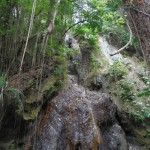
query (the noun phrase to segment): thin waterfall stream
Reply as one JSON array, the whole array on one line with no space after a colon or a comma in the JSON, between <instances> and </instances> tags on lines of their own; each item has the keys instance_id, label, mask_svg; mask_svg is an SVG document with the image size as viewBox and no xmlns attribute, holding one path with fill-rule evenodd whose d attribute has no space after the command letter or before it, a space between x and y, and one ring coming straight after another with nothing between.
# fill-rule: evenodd
<instances>
[{"instance_id":1,"label":"thin waterfall stream","mask_svg":"<svg viewBox=\"0 0 150 150\"><path fill-rule=\"evenodd\" d=\"M109 55L117 51L117 48L116 48L108 43L105 37L106 36L100 36L99 39L99 43L101 52L103 53L110 65L112 65L115 60L119 60L123 59L122 55L121 54L117 54L113 56L111 56Z\"/></svg>"}]
</instances>

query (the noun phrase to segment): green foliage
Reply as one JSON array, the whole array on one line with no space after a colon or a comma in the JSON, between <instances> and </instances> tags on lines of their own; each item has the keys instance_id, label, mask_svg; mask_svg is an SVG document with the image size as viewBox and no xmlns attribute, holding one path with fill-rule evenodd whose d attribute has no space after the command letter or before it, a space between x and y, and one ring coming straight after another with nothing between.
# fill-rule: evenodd
<instances>
[{"instance_id":1,"label":"green foliage","mask_svg":"<svg viewBox=\"0 0 150 150\"><path fill-rule=\"evenodd\" d=\"M116 41L118 45L121 45L128 42L129 36L129 31L128 33L127 28L125 24L125 20L123 18L120 14L119 12L115 11L109 11L105 13L102 17L103 20L102 33L107 34L108 38L111 39L111 40L115 45Z\"/></svg>"},{"instance_id":2,"label":"green foliage","mask_svg":"<svg viewBox=\"0 0 150 150\"><path fill-rule=\"evenodd\" d=\"M95 46L97 45L97 36L92 34L89 34L87 38L88 41L90 45Z\"/></svg>"},{"instance_id":3,"label":"green foliage","mask_svg":"<svg viewBox=\"0 0 150 150\"><path fill-rule=\"evenodd\" d=\"M138 111L136 112L135 112L132 114L134 119L136 120L134 121L143 121L145 117Z\"/></svg>"},{"instance_id":4,"label":"green foliage","mask_svg":"<svg viewBox=\"0 0 150 150\"><path fill-rule=\"evenodd\" d=\"M53 70L54 75L59 76L60 76L61 79L65 79L67 75L67 71L68 63L67 57L64 52L63 54L60 50L59 53L54 55L53 57L54 65L54 72Z\"/></svg>"},{"instance_id":5,"label":"green foliage","mask_svg":"<svg viewBox=\"0 0 150 150\"><path fill-rule=\"evenodd\" d=\"M117 1L112 0L108 0L105 5L105 9L103 9L103 13L101 17L102 19L102 25L101 32L106 35L107 35L107 37L112 43L117 45L118 46L122 46L128 42L129 40L129 32L127 26L125 22L126 22L125 17L126 19L127 14L126 14L124 9L122 8L121 7L118 12L118 9L120 5L121 1L122 0L115 0ZM135 36L130 44L130 45L134 46L136 49L139 48L139 43L136 37L135 39Z\"/></svg>"},{"instance_id":6,"label":"green foliage","mask_svg":"<svg viewBox=\"0 0 150 150\"><path fill-rule=\"evenodd\" d=\"M88 44L92 46L93 48L97 49L98 47L97 42L98 44L97 36L98 38L96 31L94 33L91 27L90 29L85 23L84 25L76 27L74 31L76 35L77 34L78 35L80 44Z\"/></svg>"},{"instance_id":7,"label":"green foliage","mask_svg":"<svg viewBox=\"0 0 150 150\"><path fill-rule=\"evenodd\" d=\"M119 85L119 90L117 92L118 96L120 96L120 98L124 101L133 101L135 99L135 95L133 91L134 83L126 79L123 79L117 82L118 87Z\"/></svg>"},{"instance_id":8,"label":"green foliage","mask_svg":"<svg viewBox=\"0 0 150 150\"><path fill-rule=\"evenodd\" d=\"M83 2L81 2L82 6L82 10L78 12L79 21L81 20L85 20L84 22L75 27L75 33L80 36L86 36L89 41L92 45L95 38L94 35L95 35L102 31L103 21L102 16L104 15L105 11L104 12L106 5L106 0L100 1L95 0L87 1L86 0Z\"/></svg>"},{"instance_id":9,"label":"green foliage","mask_svg":"<svg viewBox=\"0 0 150 150\"><path fill-rule=\"evenodd\" d=\"M108 0L107 3L107 10L112 11L116 11L121 3L121 0L114 0L116 1L112 0Z\"/></svg>"},{"instance_id":10,"label":"green foliage","mask_svg":"<svg viewBox=\"0 0 150 150\"><path fill-rule=\"evenodd\" d=\"M132 114L136 122L137 121L143 121L145 119L150 118L150 111L148 107L142 105L141 109L137 109L137 111L134 111Z\"/></svg>"},{"instance_id":11,"label":"green foliage","mask_svg":"<svg viewBox=\"0 0 150 150\"><path fill-rule=\"evenodd\" d=\"M139 44L138 38L134 36L133 36L132 40L131 45L137 49L139 49L140 45Z\"/></svg>"},{"instance_id":12,"label":"green foliage","mask_svg":"<svg viewBox=\"0 0 150 150\"><path fill-rule=\"evenodd\" d=\"M85 25L89 28L94 32L97 31L97 32L101 31L102 25L102 20L101 16L103 15L104 11L104 7L106 3L106 1L104 0L105 1L90 0L92 1L86 0L82 2L81 1L82 10L81 10L77 12L78 14L79 20L87 20L84 22L84 26Z\"/></svg>"},{"instance_id":13,"label":"green foliage","mask_svg":"<svg viewBox=\"0 0 150 150\"><path fill-rule=\"evenodd\" d=\"M22 91L19 89L17 89L13 87L9 87L7 86L7 82L5 76L1 75L0 78L0 100L3 106L3 104L6 98L7 95L7 97L10 96L11 98L13 95L15 100L16 106L20 109L17 111L22 112L24 108L23 104L23 100L24 96ZM10 101L6 103L8 103L9 104L13 102Z\"/></svg>"},{"instance_id":14,"label":"green foliage","mask_svg":"<svg viewBox=\"0 0 150 150\"><path fill-rule=\"evenodd\" d=\"M147 90L139 94L138 93L138 97L142 97L146 95L150 95L150 89L148 90Z\"/></svg>"},{"instance_id":15,"label":"green foliage","mask_svg":"<svg viewBox=\"0 0 150 150\"><path fill-rule=\"evenodd\" d=\"M148 95L150 95L150 78L143 76L142 79L144 83L145 83L147 87L146 90L138 94L138 97L142 97Z\"/></svg>"},{"instance_id":16,"label":"green foliage","mask_svg":"<svg viewBox=\"0 0 150 150\"><path fill-rule=\"evenodd\" d=\"M91 59L91 65L92 69L99 69L101 67L101 63L100 62L96 57L94 54L92 54Z\"/></svg>"},{"instance_id":17,"label":"green foliage","mask_svg":"<svg viewBox=\"0 0 150 150\"><path fill-rule=\"evenodd\" d=\"M54 74L56 75L60 75L63 74L66 70L66 68L62 65L57 66L54 70Z\"/></svg>"},{"instance_id":18,"label":"green foliage","mask_svg":"<svg viewBox=\"0 0 150 150\"><path fill-rule=\"evenodd\" d=\"M86 35L84 34L88 34L88 35L92 33L92 31L84 24L81 26L79 26L74 29L74 31L77 35L82 36Z\"/></svg>"},{"instance_id":19,"label":"green foliage","mask_svg":"<svg viewBox=\"0 0 150 150\"><path fill-rule=\"evenodd\" d=\"M116 80L114 81L122 79L127 72L128 68L127 66L123 65L121 61L117 60L110 66L109 73L109 74L112 80Z\"/></svg>"},{"instance_id":20,"label":"green foliage","mask_svg":"<svg viewBox=\"0 0 150 150\"><path fill-rule=\"evenodd\" d=\"M79 49L73 48L68 48L68 46L64 45L66 46L62 46L60 49L60 50L62 53L62 55L69 57L73 57L75 55L79 52Z\"/></svg>"},{"instance_id":21,"label":"green foliage","mask_svg":"<svg viewBox=\"0 0 150 150\"><path fill-rule=\"evenodd\" d=\"M149 87L150 87L150 78L143 76L142 79L145 84Z\"/></svg>"}]
</instances>

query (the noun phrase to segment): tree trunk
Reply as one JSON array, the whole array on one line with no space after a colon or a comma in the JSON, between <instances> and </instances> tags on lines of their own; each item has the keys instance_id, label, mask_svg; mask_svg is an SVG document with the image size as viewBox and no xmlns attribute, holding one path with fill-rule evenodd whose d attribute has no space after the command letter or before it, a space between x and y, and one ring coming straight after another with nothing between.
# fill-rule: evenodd
<instances>
[{"instance_id":1,"label":"tree trunk","mask_svg":"<svg viewBox=\"0 0 150 150\"><path fill-rule=\"evenodd\" d=\"M143 2L138 4L138 6L136 7L131 6L127 11L129 16L130 23L132 24L132 29L135 34L137 37L139 41L142 51L144 57L147 62L149 67L150 67L150 1L148 0L143 0Z\"/></svg>"}]
</instances>

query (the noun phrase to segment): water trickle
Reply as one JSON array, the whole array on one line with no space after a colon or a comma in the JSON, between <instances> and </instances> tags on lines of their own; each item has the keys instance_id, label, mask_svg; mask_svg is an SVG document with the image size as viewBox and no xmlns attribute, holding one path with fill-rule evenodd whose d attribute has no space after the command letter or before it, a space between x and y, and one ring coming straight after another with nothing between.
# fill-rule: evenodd
<instances>
[{"instance_id":1,"label":"water trickle","mask_svg":"<svg viewBox=\"0 0 150 150\"><path fill-rule=\"evenodd\" d=\"M113 46L109 44L104 36L100 36L99 39L99 43L101 52L103 53L110 65L111 63L112 65L115 60L121 60L123 58L121 54L117 54L113 56L111 56L109 55L117 51L118 49Z\"/></svg>"}]
</instances>

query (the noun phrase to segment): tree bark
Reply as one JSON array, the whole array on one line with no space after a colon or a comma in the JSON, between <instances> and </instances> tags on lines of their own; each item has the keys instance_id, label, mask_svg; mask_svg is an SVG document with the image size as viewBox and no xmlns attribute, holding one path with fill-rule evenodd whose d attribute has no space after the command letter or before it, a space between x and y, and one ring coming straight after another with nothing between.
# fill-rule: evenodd
<instances>
[{"instance_id":1,"label":"tree bark","mask_svg":"<svg viewBox=\"0 0 150 150\"><path fill-rule=\"evenodd\" d=\"M150 68L150 1L148 0L143 0L143 3L138 4L137 8L136 8L132 6L131 7L126 9L127 12L129 17L129 21L132 26L132 30L133 32L137 37L141 46L142 52L144 57L147 62L147 63Z\"/></svg>"},{"instance_id":2,"label":"tree bark","mask_svg":"<svg viewBox=\"0 0 150 150\"><path fill-rule=\"evenodd\" d=\"M46 30L46 34L50 33L49 34L53 31L51 30L53 30L56 17L58 11L59 3L60 5L60 0L51 0L50 4L53 4L50 6L52 6L49 17L50 19L49 25L48 26Z\"/></svg>"}]
</instances>

